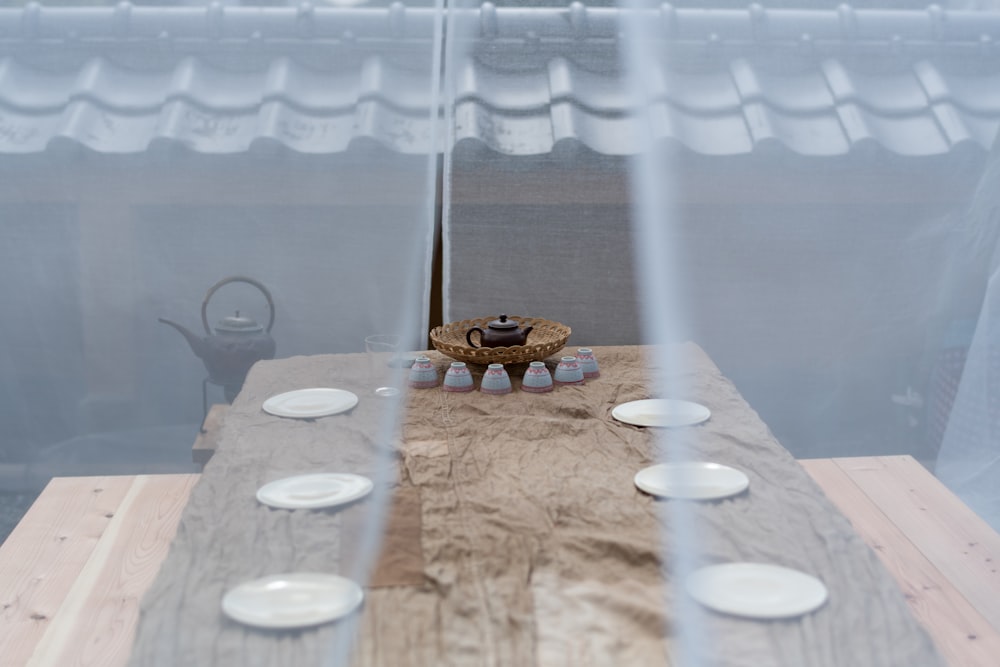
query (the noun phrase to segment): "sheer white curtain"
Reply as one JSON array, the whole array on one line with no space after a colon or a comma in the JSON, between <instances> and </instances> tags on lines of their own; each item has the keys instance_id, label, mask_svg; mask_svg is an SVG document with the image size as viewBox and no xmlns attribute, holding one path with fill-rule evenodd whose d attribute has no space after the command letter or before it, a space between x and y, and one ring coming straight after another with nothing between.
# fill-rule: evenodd
<instances>
[{"instance_id":1,"label":"sheer white curtain","mask_svg":"<svg viewBox=\"0 0 1000 667\"><path fill-rule=\"evenodd\" d=\"M997 513L992 281L982 260L995 246L990 149L997 135L1000 108L982 92L995 82L1000 63L992 41L1000 28L998 13L912 9L868 10L803 3L795 9L648 6L640 3L600 9L575 3L565 8L467 7L450 17L445 70L449 139L445 144L443 221L444 321L502 313L555 319L573 327L569 347L692 340L706 350L793 455L801 458L910 454L937 473L993 522ZM700 549L698 530L684 511L670 505L674 567L682 575ZM699 636L696 609L677 612L692 661L712 642ZM942 379L942 360L955 345L963 359L969 340L956 340L955 331L979 321L967 362ZM663 449L667 457L684 457L684 435L670 433ZM942 397L942 382L958 386L955 410ZM663 381L652 391L683 396L685 387ZM666 357L660 365L674 371L683 360ZM942 446L936 424L948 424Z\"/></svg>"},{"instance_id":2,"label":"sheer white curtain","mask_svg":"<svg viewBox=\"0 0 1000 667\"><path fill-rule=\"evenodd\" d=\"M258 280L273 296L277 356L363 351L366 334L399 334L414 348L423 347L429 322L430 274L435 228L439 37L440 12L397 7L355 11L324 7L121 6L74 8L39 6L0 9L4 43L0 50L0 241L3 254L2 397L2 460L31 465L41 456L56 473L71 462L130 462L140 471L147 462L190 464L190 446L203 415L201 383L208 371L181 335L156 320L167 317L204 337L200 309L211 285L233 275ZM210 328L234 312L265 325L270 315L264 293L244 283L233 283L214 293L207 313ZM209 384L209 402L225 402L223 388Z\"/></svg>"},{"instance_id":3,"label":"sheer white curtain","mask_svg":"<svg viewBox=\"0 0 1000 667\"><path fill-rule=\"evenodd\" d=\"M699 342L792 451L799 457L910 452L931 465L937 448L922 410L937 357L950 321L975 317L982 280L954 247L957 220L969 204L997 129L997 108L979 92L995 77L996 57L984 36L995 30L996 13L912 11L839 10L805 2L800 9L598 8L576 4L560 8L468 7L445 65L453 101L443 209L444 319L448 321L502 312L555 319L573 327L572 346L648 341L640 320L660 307L668 285L645 285L635 263L637 203L631 179L639 173L662 200L659 262L670 264L677 297L657 331ZM640 93L630 87L625 62L628 48L644 48ZM624 11L642 11L649 31L644 38L622 21ZM935 298L943 284L961 285L946 304Z\"/></svg>"},{"instance_id":4,"label":"sheer white curtain","mask_svg":"<svg viewBox=\"0 0 1000 667\"><path fill-rule=\"evenodd\" d=\"M797 9L552 6L531 8L456 3L448 7L185 7L3 8L0 23L0 461L66 472L79 462L183 465L202 416L203 365L179 334L156 320L169 317L200 334L200 308L210 286L231 275L250 276L273 295L277 356L363 351L366 334L399 334L410 349L423 346L432 314L431 268L438 209L442 212L443 321L504 313L560 320L575 330L569 347L692 340L705 349L794 455L799 457L914 453L988 517L996 517L995 288L995 164L988 156L1000 123L997 13L807 7ZM928 415L949 331L968 320L975 336L955 344L968 359L942 414ZM259 289L229 285L211 300L210 323L236 312L266 322L270 310ZM385 433L393 432L398 403L385 403ZM946 423L939 456L930 417Z\"/></svg>"},{"instance_id":5,"label":"sheer white curtain","mask_svg":"<svg viewBox=\"0 0 1000 667\"><path fill-rule=\"evenodd\" d=\"M1000 529L1000 386L1000 355L997 347L1000 310L1000 255L997 251L1000 225L997 209L997 185L1000 181L999 149L995 146L968 208L957 219L953 256L956 262L971 268L972 281L948 283L942 291L942 302L965 305L959 312L965 317L954 319L936 360L936 367L929 393L928 414L932 435L939 444L935 474L995 528Z\"/></svg>"}]
</instances>

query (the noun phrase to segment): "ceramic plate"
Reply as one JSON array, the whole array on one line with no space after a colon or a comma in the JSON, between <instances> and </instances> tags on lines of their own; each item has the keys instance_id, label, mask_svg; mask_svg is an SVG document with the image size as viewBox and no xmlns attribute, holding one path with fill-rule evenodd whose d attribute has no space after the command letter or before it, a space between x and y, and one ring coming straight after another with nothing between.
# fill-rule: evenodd
<instances>
[{"instance_id":1,"label":"ceramic plate","mask_svg":"<svg viewBox=\"0 0 1000 667\"><path fill-rule=\"evenodd\" d=\"M634 478L634 483L640 490L655 496L670 498L704 500L725 498L741 493L749 487L749 479L745 473L733 468L712 462L679 462L653 465L638 472Z\"/></svg>"},{"instance_id":2,"label":"ceramic plate","mask_svg":"<svg viewBox=\"0 0 1000 667\"><path fill-rule=\"evenodd\" d=\"M702 405L687 401L672 399L644 399L621 404L615 407L612 412L612 416L619 421L638 426L669 427L677 427L694 425L702 423L709 419L711 414L709 409Z\"/></svg>"},{"instance_id":3,"label":"ceramic plate","mask_svg":"<svg viewBox=\"0 0 1000 667\"><path fill-rule=\"evenodd\" d=\"M819 579L799 571L775 565L755 563L727 563L702 568L692 573L686 580L687 591L699 603L718 612L755 619L782 619L804 615L820 607L826 602L828 595L827 588Z\"/></svg>"},{"instance_id":4,"label":"ceramic plate","mask_svg":"<svg viewBox=\"0 0 1000 667\"><path fill-rule=\"evenodd\" d=\"M342 389L326 388L309 388L284 393L268 398L263 404L263 410L275 416L297 418L314 418L337 414L351 409L357 405L358 397L351 392Z\"/></svg>"},{"instance_id":5,"label":"ceramic plate","mask_svg":"<svg viewBox=\"0 0 1000 667\"><path fill-rule=\"evenodd\" d=\"M289 477L271 482L261 487L257 492L257 499L262 503L272 507L284 509L310 509L331 507L351 502L367 495L374 488L371 480L362 476L344 473L317 473Z\"/></svg>"},{"instance_id":6,"label":"ceramic plate","mask_svg":"<svg viewBox=\"0 0 1000 667\"><path fill-rule=\"evenodd\" d=\"M244 583L227 592L222 601L223 612L232 619L247 625L263 628L295 628L312 626L332 621L347 615L359 606L363 599L363 592L355 582L340 576L328 574L297 573L270 576Z\"/></svg>"}]
</instances>

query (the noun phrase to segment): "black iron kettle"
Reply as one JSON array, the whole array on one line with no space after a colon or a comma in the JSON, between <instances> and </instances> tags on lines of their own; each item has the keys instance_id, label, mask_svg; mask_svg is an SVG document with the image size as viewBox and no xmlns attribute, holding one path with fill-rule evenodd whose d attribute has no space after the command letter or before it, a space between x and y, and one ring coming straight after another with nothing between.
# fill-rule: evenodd
<instances>
[{"instance_id":1,"label":"black iron kettle","mask_svg":"<svg viewBox=\"0 0 1000 667\"><path fill-rule=\"evenodd\" d=\"M276 344L270 334L275 318L275 310L271 294L264 285L253 279L241 276L234 276L223 279L210 288L202 304L201 314L206 336L202 337L174 322L160 317L159 321L176 329L183 335L196 355L201 358L208 372L210 382L238 391L252 365L261 360L275 358ZM264 294L269 307L269 319L266 328L251 318L241 316L239 311L223 319L217 324L213 333L208 323L207 312L209 301L219 288L232 282L243 282L254 286Z\"/></svg>"}]
</instances>

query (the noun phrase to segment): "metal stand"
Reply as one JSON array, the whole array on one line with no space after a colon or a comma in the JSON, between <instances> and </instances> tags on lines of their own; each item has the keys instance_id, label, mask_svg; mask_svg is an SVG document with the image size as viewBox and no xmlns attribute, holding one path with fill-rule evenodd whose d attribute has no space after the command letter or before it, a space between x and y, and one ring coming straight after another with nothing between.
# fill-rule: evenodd
<instances>
[{"instance_id":1,"label":"metal stand","mask_svg":"<svg viewBox=\"0 0 1000 667\"><path fill-rule=\"evenodd\" d=\"M209 379L205 377L202 382L203 411L203 419L199 431L203 434L207 432L205 428L205 423L208 414L207 391L207 384L209 383Z\"/></svg>"}]
</instances>

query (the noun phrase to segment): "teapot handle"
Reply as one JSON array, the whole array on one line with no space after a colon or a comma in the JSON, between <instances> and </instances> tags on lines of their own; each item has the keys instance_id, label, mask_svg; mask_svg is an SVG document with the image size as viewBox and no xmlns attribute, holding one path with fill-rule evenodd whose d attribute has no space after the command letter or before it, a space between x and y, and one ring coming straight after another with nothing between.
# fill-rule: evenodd
<instances>
[{"instance_id":1,"label":"teapot handle","mask_svg":"<svg viewBox=\"0 0 1000 667\"><path fill-rule=\"evenodd\" d=\"M473 327L468 330L466 335L466 339L470 347L477 348L481 347L483 331L480 327ZM480 345L474 344L472 340L472 333L477 330L480 334Z\"/></svg>"},{"instance_id":2,"label":"teapot handle","mask_svg":"<svg viewBox=\"0 0 1000 667\"><path fill-rule=\"evenodd\" d=\"M275 318L275 309L272 297L267 288L260 282L248 277L242 276L233 276L221 280L210 288L203 302L201 312L203 325L207 335L212 335L207 316L207 310L210 299L218 289L227 284L234 282L245 282L255 287L262 292L266 299L268 304L270 316L266 331L270 334Z\"/></svg>"}]
</instances>

